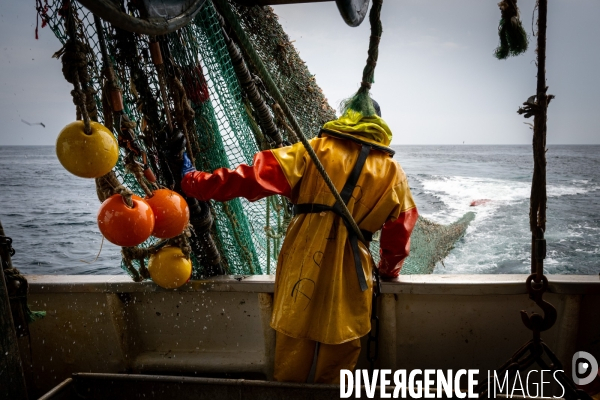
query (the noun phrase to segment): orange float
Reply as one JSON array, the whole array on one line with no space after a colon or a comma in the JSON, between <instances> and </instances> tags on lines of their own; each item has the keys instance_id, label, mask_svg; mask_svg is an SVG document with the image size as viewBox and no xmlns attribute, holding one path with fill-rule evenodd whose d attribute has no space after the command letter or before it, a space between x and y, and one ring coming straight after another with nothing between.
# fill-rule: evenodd
<instances>
[{"instance_id":1,"label":"orange float","mask_svg":"<svg viewBox=\"0 0 600 400\"><path fill-rule=\"evenodd\" d=\"M186 201L180 194L168 189L159 189L153 192L152 197L146 197L145 199L152 209L155 217L155 222L154 229L152 233L155 237L162 239L166 239L174 237L182 233L189 221L189 208Z\"/></svg>"},{"instance_id":2,"label":"orange float","mask_svg":"<svg viewBox=\"0 0 600 400\"><path fill-rule=\"evenodd\" d=\"M135 195L132 196L133 208L131 208L126 204L121 195L115 194L104 201L100 207L98 214L97 220L100 231L108 241L117 245L124 247L129 247L138 245L144 242L151 234L154 228L154 215L152 210L148 204L141 198Z\"/></svg>"}]
</instances>

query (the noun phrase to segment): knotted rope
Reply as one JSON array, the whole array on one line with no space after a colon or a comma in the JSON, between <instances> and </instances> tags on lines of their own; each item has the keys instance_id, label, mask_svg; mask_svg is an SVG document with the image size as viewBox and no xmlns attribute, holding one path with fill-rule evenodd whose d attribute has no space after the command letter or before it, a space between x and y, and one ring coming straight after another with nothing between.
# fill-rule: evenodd
<instances>
[{"instance_id":1,"label":"knotted rope","mask_svg":"<svg viewBox=\"0 0 600 400\"><path fill-rule=\"evenodd\" d=\"M108 129L112 131L114 126L114 112L119 112L123 110L123 102L121 93L121 89L118 83L106 46L103 27L100 18L96 15L94 15L94 21L103 62L102 70L102 74L104 78L104 83L102 86L102 108L104 115L104 124Z\"/></svg>"},{"instance_id":2,"label":"knotted rope","mask_svg":"<svg viewBox=\"0 0 600 400\"><path fill-rule=\"evenodd\" d=\"M67 31L69 39L61 49L52 56L55 58L61 58L63 75L67 81L73 84L74 88L71 93L77 112L77 119L83 119L86 134L91 134L90 120L96 121L98 117L98 112L94 97L96 91L88 84L90 80L88 69L88 55L92 50L89 45L78 40L77 35L76 18L71 4L69 2L67 18Z\"/></svg>"},{"instance_id":3,"label":"knotted rope","mask_svg":"<svg viewBox=\"0 0 600 400\"><path fill-rule=\"evenodd\" d=\"M172 92L175 115L177 123L186 138L186 150L191 161L195 166L195 152L192 147L191 134L190 136L188 126L194 122L195 112L189 103L185 89L178 77L173 75L169 80L170 91Z\"/></svg>"},{"instance_id":4,"label":"knotted rope","mask_svg":"<svg viewBox=\"0 0 600 400\"><path fill-rule=\"evenodd\" d=\"M146 248L140 247L123 247L121 251L124 263L131 275L134 281L139 282L145 279L149 279L150 275L146 265L145 260L166 246L172 246L180 248L185 257L189 259L192 252L188 239L191 235L189 224L184 232L173 238L162 240L153 245ZM134 260L139 262L139 272L133 265Z\"/></svg>"},{"instance_id":5,"label":"knotted rope","mask_svg":"<svg viewBox=\"0 0 600 400\"><path fill-rule=\"evenodd\" d=\"M122 196L125 202L129 207L133 207L133 203L131 199L133 193L120 182L113 171L99 178L95 178L97 195L100 202L104 202L108 198L115 194L118 194Z\"/></svg>"},{"instance_id":6,"label":"knotted rope","mask_svg":"<svg viewBox=\"0 0 600 400\"><path fill-rule=\"evenodd\" d=\"M151 55L152 60L157 72L159 87L163 101L165 115L166 117L169 129L171 132L173 129L173 123L169 103L169 99L166 87L165 68L160 47L160 43L154 37L149 43L149 47Z\"/></svg>"},{"instance_id":7,"label":"knotted rope","mask_svg":"<svg viewBox=\"0 0 600 400\"><path fill-rule=\"evenodd\" d=\"M378 58L378 50L382 32L382 26L380 16L383 0L374 0L369 15L369 20L371 28L371 32L369 44L367 61L363 71L361 85L356 94L342 103L342 113L350 109L359 112L364 116L371 116L377 114L370 98L369 92L374 81L374 76Z\"/></svg>"},{"instance_id":8,"label":"knotted rope","mask_svg":"<svg viewBox=\"0 0 600 400\"><path fill-rule=\"evenodd\" d=\"M131 160L125 164L125 170L128 172L134 174L135 178L139 185L148 197L150 197L153 195L153 191L150 187L146 182L146 179L144 175L144 170L143 166L133 160Z\"/></svg>"}]
</instances>

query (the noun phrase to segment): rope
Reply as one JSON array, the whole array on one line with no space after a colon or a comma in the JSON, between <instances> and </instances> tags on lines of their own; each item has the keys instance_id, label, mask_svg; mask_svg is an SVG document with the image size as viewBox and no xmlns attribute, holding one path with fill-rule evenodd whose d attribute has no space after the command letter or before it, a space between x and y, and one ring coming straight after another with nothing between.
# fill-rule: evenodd
<instances>
[{"instance_id":1,"label":"rope","mask_svg":"<svg viewBox=\"0 0 600 400\"><path fill-rule=\"evenodd\" d=\"M189 224L185 231L181 234L173 238L160 241L153 245L146 248L138 247L123 247L121 251L124 263L132 275L134 281L139 282L145 279L149 279L150 275L145 263L145 259L156 253L165 246L172 246L180 248L185 257L189 259L192 251L188 239L191 235ZM140 266L139 271L134 268L133 263L134 260L138 262Z\"/></svg>"},{"instance_id":2,"label":"rope","mask_svg":"<svg viewBox=\"0 0 600 400\"><path fill-rule=\"evenodd\" d=\"M173 129L173 124L172 117L170 112L169 103L169 99L166 88L165 69L163 61L162 54L160 48L160 43L154 38L149 44L150 53L157 72L159 87L163 101L164 109L169 129L171 132Z\"/></svg>"},{"instance_id":3,"label":"rope","mask_svg":"<svg viewBox=\"0 0 600 400\"><path fill-rule=\"evenodd\" d=\"M361 84L359 89L356 94L342 102L342 112L344 113L349 109L355 110L365 116L375 115L376 111L372 103L369 92L374 82L374 75L378 57L378 49L382 33L382 26L380 17L383 0L374 0L369 15L369 19L371 27L371 33L369 42L368 55L363 72Z\"/></svg>"},{"instance_id":4,"label":"rope","mask_svg":"<svg viewBox=\"0 0 600 400\"><path fill-rule=\"evenodd\" d=\"M225 21L221 15L217 13L217 18L221 25L223 37L232 62L233 67L240 84L258 115L259 122L262 129L275 143L276 147L282 147L283 138L276 127L271 113L269 110L265 101L257 89L254 78L248 69L244 60L237 47L226 32L226 28Z\"/></svg>"},{"instance_id":5,"label":"rope","mask_svg":"<svg viewBox=\"0 0 600 400\"><path fill-rule=\"evenodd\" d=\"M175 130L171 122L170 128L171 132L166 136L168 151L166 156L173 179L173 189L184 196L190 210L190 222L192 226L193 237L192 244L195 255L199 258L204 267L205 276L212 276L224 274L221 262L221 255L213 237L211 230L214 222L210 204L206 202L201 202L194 198L186 197L181 188L181 180L178 174L181 170L182 158L184 150L191 151L190 141L186 136L187 122L192 123L195 112L191 107L186 111L189 106L184 88L176 74L179 70L172 57L168 42L162 40L159 46L158 42L151 43L152 58L160 78L162 74L164 97L168 100L165 83L168 75L173 102L176 112L178 107L181 118L177 123L183 128ZM169 113L169 106L165 103L165 111ZM163 61L163 50L165 55L166 64Z\"/></svg>"},{"instance_id":6,"label":"rope","mask_svg":"<svg viewBox=\"0 0 600 400\"><path fill-rule=\"evenodd\" d=\"M133 203L131 197L134 194L120 182L113 171L101 177L95 179L97 195L100 202L104 202L108 198L115 194L120 194L123 198L126 204L131 208L133 207Z\"/></svg>"},{"instance_id":7,"label":"rope","mask_svg":"<svg viewBox=\"0 0 600 400\"><path fill-rule=\"evenodd\" d=\"M362 243L369 247L361 231L324 168L318 157L311 146L298 122L285 101L277 86L274 82L262 61L256 52L249 39L236 18L227 0L213 0L222 15L232 29L238 40L241 45L248 54L252 62L257 69L260 75L268 89L282 109L291 125L294 129L314 164L317 170L321 175L340 207L341 212L350 223L351 229ZM381 0L375 0L374 4Z\"/></svg>"},{"instance_id":8,"label":"rope","mask_svg":"<svg viewBox=\"0 0 600 400\"><path fill-rule=\"evenodd\" d=\"M139 164L133 160L129 160L125 165L125 170L133 174L135 177L139 185L148 197L152 197L153 193L152 189L148 185L144 176L144 168Z\"/></svg>"},{"instance_id":9,"label":"rope","mask_svg":"<svg viewBox=\"0 0 600 400\"><path fill-rule=\"evenodd\" d=\"M174 110L178 125L182 131L186 139L186 150L193 165L195 165L195 156L188 131L188 124L193 123L195 113L189 104L185 89L180 81L176 76L172 76L169 80L170 86L170 90L173 95Z\"/></svg>"},{"instance_id":10,"label":"rope","mask_svg":"<svg viewBox=\"0 0 600 400\"><path fill-rule=\"evenodd\" d=\"M286 130L288 134L288 140L293 144L297 143L299 140L298 136L294 129L290 127L286 121L285 115L281 107L278 103L274 103L272 107L277 119L278 124Z\"/></svg>"},{"instance_id":11,"label":"rope","mask_svg":"<svg viewBox=\"0 0 600 400\"><path fill-rule=\"evenodd\" d=\"M91 134L90 119L97 120L98 114L94 96L96 92L92 87L87 84L90 80L88 69L87 54L92 52L90 46L82 42L77 39L77 31L75 17L71 4L69 3L67 19L67 30L69 39L63 48L54 54L53 57L58 58L60 57L63 65L62 70L64 76L67 81L73 84L74 88L71 92L72 97L77 109L77 119L83 119L86 134Z\"/></svg>"},{"instance_id":12,"label":"rope","mask_svg":"<svg viewBox=\"0 0 600 400\"><path fill-rule=\"evenodd\" d=\"M382 33L382 24L380 18L380 16L383 0L374 0L370 11L369 18L371 28L370 43L369 41L368 56L365 67L363 70L363 76L361 85L369 90L374 82L374 78L375 68L377 64L378 56L378 49Z\"/></svg>"},{"instance_id":13,"label":"rope","mask_svg":"<svg viewBox=\"0 0 600 400\"><path fill-rule=\"evenodd\" d=\"M123 110L123 102L121 94L121 89L119 85L110 59L107 51L103 27L100 18L96 15L94 15L94 22L103 61L102 71L105 81L102 87L102 108L104 115L104 124L108 129L112 131L114 126L114 112L119 112Z\"/></svg>"}]
</instances>

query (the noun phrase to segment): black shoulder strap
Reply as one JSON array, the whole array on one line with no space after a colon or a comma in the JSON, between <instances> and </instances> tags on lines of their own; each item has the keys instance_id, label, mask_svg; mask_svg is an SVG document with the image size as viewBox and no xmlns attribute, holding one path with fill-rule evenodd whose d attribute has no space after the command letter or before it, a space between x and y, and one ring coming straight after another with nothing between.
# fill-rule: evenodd
<instances>
[{"instance_id":1,"label":"black shoulder strap","mask_svg":"<svg viewBox=\"0 0 600 400\"><path fill-rule=\"evenodd\" d=\"M369 145L363 144L361 150L353 168L348 177L345 184L340 193L340 195L345 204L347 205L350 199L355 188L365 163L368 156L372 148Z\"/></svg>"},{"instance_id":2,"label":"black shoulder strap","mask_svg":"<svg viewBox=\"0 0 600 400\"><path fill-rule=\"evenodd\" d=\"M354 262L358 280L361 291L366 291L368 287L361 262L358 244L358 237L352 229L350 223L342 212L339 203L336 202L333 207L321 204L309 203L295 205L294 210L295 214L312 213L319 213L325 211L331 211L340 216L348 232L348 239L350 243L353 254ZM340 193L340 195L345 204L348 204L365 164L367 158L372 148L369 144L361 143L361 149L357 159ZM367 240L372 239L372 233L363 231L363 234Z\"/></svg>"},{"instance_id":3,"label":"black shoulder strap","mask_svg":"<svg viewBox=\"0 0 600 400\"><path fill-rule=\"evenodd\" d=\"M340 194L343 201L347 205L355 188L367 158L372 148L366 144L361 144L361 150L354 166ZM361 291L365 291L368 287L360 258L358 242L358 238L356 234L352 229L350 223L346 218L342 218L348 231L348 239L352 249L355 267ZM337 215L341 215L340 206L337 201L333 208Z\"/></svg>"}]
</instances>

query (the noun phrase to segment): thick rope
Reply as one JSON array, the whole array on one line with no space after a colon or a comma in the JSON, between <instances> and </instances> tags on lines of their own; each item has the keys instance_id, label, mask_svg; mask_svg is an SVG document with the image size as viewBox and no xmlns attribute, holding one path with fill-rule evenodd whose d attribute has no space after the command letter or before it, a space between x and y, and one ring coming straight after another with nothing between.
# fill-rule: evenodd
<instances>
[{"instance_id":1,"label":"thick rope","mask_svg":"<svg viewBox=\"0 0 600 400\"><path fill-rule=\"evenodd\" d=\"M100 202L104 202L108 198L115 194L118 194L122 196L125 202L130 208L133 207L133 203L131 197L134 194L120 182L113 171L112 171L101 177L95 179L97 195Z\"/></svg>"},{"instance_id":2,"label":"thick rope","mask_svg":"<svg viewBox=\"0 0 600 400\"><path fill-rule=\"evenodd\" d=\"M92 51L89 45L78 40L75 16L74 11L71 4L69 4L67 19L67 31L69 39L62 49L55 53L52 57L59 58L60 56L63 65L62 70L64 76L67 81L73 84L74 88L71 93L73 101L77 108L77 119L83 119L86 134L91 134L90 120L97 120L97 109L94 97L96 91L88 83L90 80L88 69L87 54Z\"/></svg>"},{"instance_id":3,"label":"thick rope","mask_svg":"<svg viewBox=\"0 0 600 400\"><path fill-rule=\"evenodd\" d=\"M173 178L173 189L183 195L190 209L190 222L193 234L192 241L193 251L204 267L205 276L221 275L224 273L221 263L221 256L211 231L213 220L210 203L206 202L201 202L194 198L187 197L181 188L181 180L179 174L181 170L183 152L190 149L188 140L183 129L173 129L171 124L171 132L166 135L166 159ZM162 74L164 80L168 79L174 84L171 89L174 105L179 102L175 99L179 95L181 101L188 103L184 88L177 78L178 68L173 62L167 42L157 42L151 50L153 61L157 67L157 71ZM184 120L180 125L186 126L185 118L189 118L191 114L182 109ZM167 95L165 85L165 97ZM165 110L170 109L166 105ZM163 50L165 55L163 60Z\"/></svg>"},{"instance_id":4,"label":"thick rope","mask_svg":"<svg viewBox=\"0 0 600 400\"><path fill-rule=\"evenodd\" d=\"M342 103L342 113L350 109L359 112L364 116L371 116L377 114L370 98L369 92L374 81L374 76L378 58L378 50L382 32L382 26L380 17L383 0L374 0L370 11L369 18L371 28L371 32L369 44L367 61L363 71L361 85L356 94Z\"/></svg>"},{"instance_id":5,"label":"thick rope","mask_svg":"<svg viewBox=\"0 0 600 400\"><path fill-rule=\"evenodd\" d=\"M241 46L247 53L260 75L267 88L282 109L291 125L294 129L314 164L317 170L321 175L340 207L341 212L350 223L351 228L361 242L368 247L368 243L365 239L361 231L341 197L338 191L325 170L314 150L308 141L303 131L294 115L291 111L282 95L250 41L248 37L235 16L227 0L214 0L214 3L233 31L237 38Z\"/></svg>"},{"instance_id":6,"label":"thick rope","mask_svg":"<svg viewBox=\"0 0 600 400\"><path fill-rule=\"evenodd\" d=\"M194 122L195 112L189 104L184 86L176 76L173 76L169 78L170 90L173 96L173 101L176 120L179 127L183 133L186 139L186 150L193 165L195 165L195 153L192 148L192 141L189 139L194 136L189 135L188 125Z\"/></svg>"},{"instance_id":7,"label":"thick rope","mask_svg":"<svg viewBox=\"0 0 600 400\"><path fill-rule=\"evenodd\" d=\"M151 188L146 182L146 178L144 176L144 168L138 163L133 160L125 164L125 170L131 173L135 176L136 180L146 195L146 196L150 197L154 194Z\"/></svg>"},{"instance_id":8,"label":"thick rope","mask_svg":"<svg viewBox=\"0 0 600 400\"><path fill-rule=\"evenodd\" d=\"M281 107L278 103L274 103L272 107L273 110L277 119L277 123L288 133L288 141L293 144L297 143L299 140L297 133L294 130L287 122L285 115Z\"/></svg>"},{"instance_id":9,"label":"thick rope","mask_svg":"<svg viewBox=\"0 0 600 400\"><path fill-rule=\"evenodd\" d=\"M192 251L188 239L191 235L190 230L190 226L188 225L184 232L173 238L162 240L153 245L146 248L140 247L123 247L121 251L124 263L128 269L132 274L134 281L138 282L151 277L146 266L145 260L166 246L171 246L180 248L185 257L189 259ZM134 260L139 262L139 273L133 265Z\"/></svg>"},{"instance_id":10,"label":"thick rope","mask_svg":"<svg viewBox=\"0 0 600 400\"><path fill-rule=\"evenodd\" d=\"M173 123L169 103L169 98L167 92L167 87L165 75L166 75L165 68L160 47L160 43L154 37L149 43L149 47L153 63L155 66L157 72L159 87L163 101L164 109L169 129L171 132L173 129Z\"/></svg>"},{"instance_id":11,"label":"thick rope","mask_svg":"<svg viewBox=\"0 0 600 400\"><path fill-rule=\"evenodd\" d=\"M114 112L119 112L123 110L123 102L121 93L121 89L118 83L113 67L112 63L108 55L105 39L104 32L100 18L96 15L94 15L94 22L103 62L102 69L102 74L104 77L104 83L102 86L102 109L104 116L104 124L108 129L112 131L114 126Z\"/></svg>"},{"instance_id":12,"label":"thick rope","mask_svg":"<svg viewBox=\"0 0 600 400\"><path fill-rule=\"evenodd\" d=\"M283 139L274 122L273 116L269 110L265 100L261 95L256 86L254 78L250 72L240 52L235 44L226 32L226 28L225 21L221 15L217 13L217 18L221 25L223 38L232 61L233 67L241 86L257 113L260 126L264 133L274 141L276 147L281 147Z\"/></svg>"}]
</instances>

